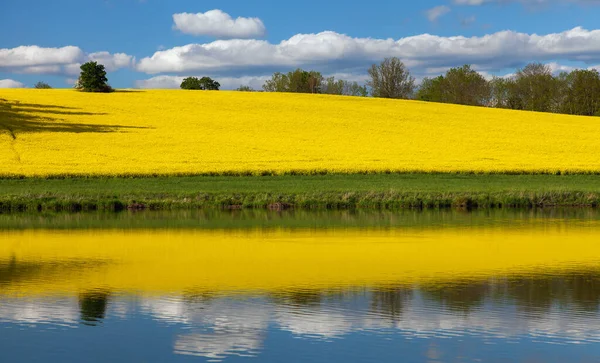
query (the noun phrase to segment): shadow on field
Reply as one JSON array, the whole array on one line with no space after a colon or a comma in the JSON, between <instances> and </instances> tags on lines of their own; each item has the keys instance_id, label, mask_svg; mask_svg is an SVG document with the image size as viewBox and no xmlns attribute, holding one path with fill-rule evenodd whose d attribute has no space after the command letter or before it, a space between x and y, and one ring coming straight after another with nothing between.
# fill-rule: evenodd
<instances>
[{"instance_id":1,"label":"shadow on field","mask_svg":"<svg viewBox=\"0 0 600 363\"><path fill-rule=\"evenodd\" d=\"M116 132L125 129L143 129L148 127L141 127L117 125L89 124L65 122L59 117L68 115L87 116L99 116L106 115L106 113L95 113L79 111L75 108L51 105L24 103L13 103L0 98L0 131L7 130L14 140L19 133L54 132L85 133L83 132L103 133ZM45 116L38 116L41 112Z\"/></svg>"}]
</instances>

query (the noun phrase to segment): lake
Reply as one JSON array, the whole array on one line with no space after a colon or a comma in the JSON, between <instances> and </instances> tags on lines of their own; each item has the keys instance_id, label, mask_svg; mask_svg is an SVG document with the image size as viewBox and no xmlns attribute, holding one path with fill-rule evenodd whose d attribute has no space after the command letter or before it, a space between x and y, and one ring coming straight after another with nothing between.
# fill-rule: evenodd
<instances>
[{"instance_id":1,"label":"lake","mask_svg":"<svg viewBox=\"0 0 600 363\"><path fill-rule=\"evenodd\" d=\"M291 211L213 211L93 213L89 214L0 214L0 362L61 362L65 361L128 362L200 361L229 362L600 362L600 212L593 209L551 209L547 210L429 211L349 211L327 212Z\"/></svg>"}]
</instances>

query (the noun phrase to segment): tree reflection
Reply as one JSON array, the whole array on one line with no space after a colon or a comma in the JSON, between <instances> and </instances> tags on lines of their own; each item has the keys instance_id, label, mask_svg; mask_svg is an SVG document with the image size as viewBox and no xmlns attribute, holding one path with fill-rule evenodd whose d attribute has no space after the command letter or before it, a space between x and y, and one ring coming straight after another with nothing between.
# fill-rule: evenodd
<instances>
[{"instance_id":1,"label":"tree reflection","mask_svg":"<svg viewBox=\"0 0 600 363\"><path fill-rule=\"evenodd\" d=\"M101 324L106 314L110 293L106 291L95 291L91 292L79 293L78 299L82 324L90 326L95 326Z\"/></svg>"},{"instance_id":2,"label":"tree reflection","mask_svg":"<svg viewBox=\"0 0 600 363\"><path fill-rule=\"evenodd\" d=\"M490 282L481 282L461 281L450 285L434 286L422 286L421 289L424 298L437 303L452 310L467 313L473 309L481 306L491 290Z\"/></svg>"},{"instance_id":3,"label":"tree reflection","mask_svg":"<svg viewBox=\"0 0 600 363\"><path fill-rule=\"evenodd\" d=\"M272 300L277 303L283 305L304 306L308 307L313 306L318 306L321 302L326 291L314 290L289 290L275 293L271 295Z\"/></svg>"},{"instance_id":4,"label":"tree reflection","mask_svg":"<svg viewBox=\"0 0 600 363\"><path fill-rule=\"evenodd\" d=\"M426 300L455 311L468 312L477 307L481 307L486 300L495 301L514 302L518 309L528 314L540 315L549 312L553 306L565 307L575 307L588 312L596 312L600 307L600 271L573 271L551 274L534 274L519 276L500 276L481 281L463 281L439 285L423 285L418 288Z\"/></svg>"},{"instance_id":5,"label":"tree reflection","mask_svg":"<svg viewBox=\"0 0 600 363\"><path fill-rule=\"evenodd\" d=\"M404 308L413 295L413 290L411 287L401 286L391 287L373 289L372 296L370 307L371 311L379 315L387 317L394 323L399 321Z\"/></svg>"},{"instance_id":6,"label":"tree reflection","mask_svg":"<svg viewBox=\"0 0 600 363\"><path fill-rule=\"evenodd\" d=\"M598 311L600 304L600 276L597 274L588 272L586 273L578 274L568 277L568 281L567 285L571 287L572 292L571 293L573 301L580 308L585 311L592 312Z\"/></svg>"}]
</instances>

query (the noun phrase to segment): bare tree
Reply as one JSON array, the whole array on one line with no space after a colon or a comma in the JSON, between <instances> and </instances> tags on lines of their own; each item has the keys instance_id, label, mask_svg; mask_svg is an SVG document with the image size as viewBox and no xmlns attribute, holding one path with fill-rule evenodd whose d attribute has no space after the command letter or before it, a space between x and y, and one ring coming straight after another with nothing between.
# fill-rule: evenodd
<instances>
[{"instance_id":1,"label":"bare tree","mask_svg":"<svg viewBox=\"0 0 600 363\"><path fill-rule=\"evenodd\" d=\"M387 58L379 65L372 65L368 72L371 78L366 84L371 88L371 92L374 97L405 99L409 98L412 94L415 88L415 78L411 76L409 71L402 61L396 57L391 58Z\"/></svg>"}]
</instances>

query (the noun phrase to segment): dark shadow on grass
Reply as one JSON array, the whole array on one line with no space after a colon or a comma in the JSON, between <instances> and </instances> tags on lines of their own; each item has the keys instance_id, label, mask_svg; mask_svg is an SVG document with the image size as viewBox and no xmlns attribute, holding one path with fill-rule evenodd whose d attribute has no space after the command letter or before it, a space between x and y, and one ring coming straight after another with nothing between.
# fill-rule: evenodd
<instances>
[{"instance_id":1,"label":"dark shadow on grass","mask_svg":"<svg viewBox=\"0 0 600 363\"><path fill-rule=\"evenodd\" d=\"M142 129L148 127L141 127L117 125L91 124L66 122L55 116L66 115L79 115L86 116L105 115L104 113L100 113L61 111L61 106L57 106L37 104L26 104L10 103L0 99L0 132L7 130L15 140L19 133L48 132L61 132L82 133L86 132L103 133L115 132L127 129ZM34 113L45 113L47 117L32 114Z\"/></svg>"},{"instance_id":2,"label":"dark shadow on grass","mask_svg":"<svg viewBox=\"0 0 600 363\"><path fill-rule=\"evenodd\" d=\"M54 115L77 115L88 116L103 115L107 115L107 113L97 113L78 111L65 111L58 109L49 109L30 107L21 107L22 105L17 106L19 107L13 107L13 111L21 113L40 113Z\"/></svg>"},{"instance_id":3,"label":"dark shadow on grass","mask_svg":"<svg viewBox=\"0 0 600 363\"><path fill-rule=\"evenodd\" d=\"M14 107L25 108L47 109L52 109L71 110L75 110L78 108L64 106L52 105L41 104L23 103L18 101L12 104ZM0 98L0 102L4 102L8 103L8 101Z\"/></svg>"}]
</instances>

